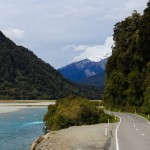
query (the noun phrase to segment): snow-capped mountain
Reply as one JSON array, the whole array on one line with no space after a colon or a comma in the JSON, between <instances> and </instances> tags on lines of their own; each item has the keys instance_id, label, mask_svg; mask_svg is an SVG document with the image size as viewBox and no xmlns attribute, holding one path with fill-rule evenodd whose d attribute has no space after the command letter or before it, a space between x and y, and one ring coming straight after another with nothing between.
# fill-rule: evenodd
<instances>
[{"instance_id":1,"label":"snow-capped mountain","mask_svg":"<svg viewBox=\"0 0 150 150\"><path fill-rule=\"evenodd\" d=\"M112 55L112 51L111 53L102 53L96 56L92 56L86 59L92 60L90 61L94 62L99 62L111 56Z\"/></svg>"},{"instance_id":2,"label":"snow-capped mountain","mask_svg":"<svg viewBox=\"0 0 150 150\"><path fill-rule=\"evenodd\" d=\"M100 87L104 87L105 71L105 67L109 56L110 58L111 54L112 53L109 53L104 55L102 54L98 56L93 56L83 60L76 62L70 64L66 66L59 69L58 70L63 76L71 81L76 82L82 83L85 84L94 85Z\"/></svg>"},{"instance_id":3,"label":"snow-capped mountain","mask_svg":"<svg viewBox=\"0 0 150 150\"><path fill-rule=\"evenodd\" d=\"M59 69L58 71L66 78L71 80L72 81L79 82L86 78L93 76L99 73L103 73L105 72L103 68L101 66L99 62L92 62L91 60L85 59L78 62L75 62Z\"/></svg>"}]
</instances>

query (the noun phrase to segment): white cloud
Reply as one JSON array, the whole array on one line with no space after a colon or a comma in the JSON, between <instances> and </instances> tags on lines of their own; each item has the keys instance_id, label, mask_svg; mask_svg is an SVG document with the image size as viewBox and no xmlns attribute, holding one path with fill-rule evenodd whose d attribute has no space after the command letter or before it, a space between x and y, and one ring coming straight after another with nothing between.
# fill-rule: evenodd
<instances>
[{"instance_id":1,"label":"white cloud","mask_svg":"<svg viewBox=\"0 0 150 150\"><path fill-rule=\"evenodd\" d=\"M80 59L101 53L106 49L110 49L109 39L104 45L103 41L109 36L113 34L114 23L115 24L120 21L129 16L135 10L141 13L146 8L146 4L149 0L128 0L124 1L118 0L113 1L111 0L43 0L1 0L0 7L0 18L1 22L0 25L0 29L3 29L4 34L10 38L19 45L23 45L31 50L41 58L51 64L57 68L66 65L72 61L76 59ZM64 46L69 45L68 48Z\"/></svg>"},{"instance_id":2,"label":"white cloud","mask_svg":"<svg viewBox=\"0 0 150 150\"><path fill-rule=\"evenodd\" d=\"M90 45L80 45L78 46L74 45L68 45L64 47L61 49L65 51L68 50L73 50L78 52L79 51L86 51L84 50L90 47Z\"/></svg>"},{"instance_id":3,"label":"white cloud","mask_svg":"<svg viewBox=\"0 0 150 150\"><path fill-rule=\"evenodd\" d=\"M8 29L3 29L2 32L8 37L16 42L18 42L22 40L23 40L24 36L24 31L20 29L14 28L6 28Z\"/></svg>"},{"instance_id":4,"label":"white cloud","mask_svg":"<svg viewBox=\"0 0 150 150\"><path fill-rule=\"evenodd\" d=\"M74 51L81 50L82 50L82 53L79 55L74 57L73 60L73 61L77 61L92 57L97 56L105 56L107 54L112 52L112 48L111 48L114 44L113 37L108 37L105 42L104 45L96 45L90 46L84 45L86 46L82 45L76 46L74 47Z\"/></svg>"},{"instance_id":5,"label":"white cloud","mask_svg":"<svg viewBox=\"0 0 150 150\"><path fill-rule=\"evenodd\" d=\"M101 19L110 21L113 20L120 21L124 19L132 14L133 10L137 10L140 13L142 13L144 8L146 7L147 0L128 0L120 2L119 2L120 0L116 0L116 1L113 5L112 3L112 6L109 6L110 8L106 11L105 11L102 18ZM117 2L117 1L118 1L118 5ZM106 0L108 1L110 0ZM106 8L104 9L106 10ZM114 8L113 6L114 5Z\"/></svg>"},{"instance_id":6,"label":"white cloud","mask_svg":"<svg viewBox=\"0 0 150 150\"><path fill-rule=\"evenodd\" d=\"M85 51L85 49L86 49L90 46L88 45L80 45L74 48L75 51Z\"/></svg>"}]
</instances>

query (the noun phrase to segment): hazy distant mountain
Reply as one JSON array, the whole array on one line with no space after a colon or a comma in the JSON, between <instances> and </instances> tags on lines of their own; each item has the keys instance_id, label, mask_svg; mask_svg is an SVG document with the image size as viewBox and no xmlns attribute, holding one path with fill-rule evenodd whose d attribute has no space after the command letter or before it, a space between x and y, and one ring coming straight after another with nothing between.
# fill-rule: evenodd
<instances>
[{"instance_id":1,"label":"hazy distant mountain","mask_svg":"<svg viewBox=\"0 0 150 150\"><path fill-rule=\"evenodd\" d=\"M77 62L71 64L59 69L60 73L66 78L72 81L79 82L86 78L93 76L97 74L105 72L105 71L101 66L99 62L92 62L91 60L87 59Z\"/></svg>"},{"instance_id":2,"label":"hazy distant mountain","mask_svg":"<svg viewBox=\"0 0 150 150\"><path fill-rule=\"evenodd\" d=\"M96 99L100 98L100 91L91 87L87 87L74 84L64 78L61 74L48 64L43 61L40 59L30 51L22 46L18 46L9 39L4 36L2 32L0 32L0 99L55 99L63 97L70 94L77 94L92 99Z\"/></svg>"},{"instance_id":3,"label":"hazy distant mountain","mask_svg":"<svg viewBox=\"0 0 150 150\"><path fill-rule=\"evenodd\" d=\"M104 89L105 79L105 72L104 72L100 74L97 74L88 78L86 78L79 82L82 84L95 86L101 89Z\"/></svg>"},{"instance_id":4,"label":"hazy distant mountain","mask_svg":"<svg viewBox=\"0 0 150 150\"><path fill-rule=\"evenodd\" d=\"M69 81L73 81L88 85L93 85L99 87L104 87L105 73L105 68L108 57L111 55L110 53L102 56L89 57L91 58L86 59L76 62L73 63L61 68L58 70L65 78L71 80Z\"/></svg>"}]
</instances>

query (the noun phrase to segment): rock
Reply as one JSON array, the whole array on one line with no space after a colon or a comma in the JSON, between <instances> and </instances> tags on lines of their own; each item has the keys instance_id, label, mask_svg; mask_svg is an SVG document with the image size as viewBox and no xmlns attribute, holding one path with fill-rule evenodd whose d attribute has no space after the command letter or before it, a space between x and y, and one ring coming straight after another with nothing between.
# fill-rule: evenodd
<instances>
[{"instance_id":1,"label":"rock","mask_svg":"<svg viewBox=\"0 0 150 150\"><path fill-rule=\"evenodd\" d=\"M37 138L32 144L30 148L30 150L35 150L36 146L42 142L45 138L42 136L41 136Z\"/></svg>"}]
</instances>

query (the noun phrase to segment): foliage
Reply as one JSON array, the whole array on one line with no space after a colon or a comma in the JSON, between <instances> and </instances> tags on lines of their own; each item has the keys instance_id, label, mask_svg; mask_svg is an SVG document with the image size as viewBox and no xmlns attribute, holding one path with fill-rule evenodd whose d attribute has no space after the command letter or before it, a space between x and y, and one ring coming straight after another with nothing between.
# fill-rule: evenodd
<instances>
[{"instance_id":1,"label":"foliage","mask_svg":"<svg viewBox=\"0 0 150 150\"><path fill-rule=\"evenodd\" d=\"M106 85L104 93L104 100L113 108L121 107L123 109L131 110L136 109L145 113L150 113L150 28L149 30L150 24L150 6L148 2L148 6L145 10L142 16L135 11L131 16L127 18L123 21L116 24L114 28L114 37L115 45L113 48L113 53L111 57L110 57L106 66Z\"/></svg>"},{"instance_id":2,"label":"foliage","mask_svg":"<svg viewBox=\"0 0 150 150\"><path fill-rule=\"evenodd\" d=\"M76 85L70 82L63 78L63 76L59 73L52 67L48 64L43 61L27 49L21 46L18 46L9 39L4 36L0 31L0 99L56 99L65 97L66 95L73 94L79 95L83 97L86 97L90 99L98 99L101 97L100 92L101 91L97 89L92 87Z\"/></svg>"},{"instance_id":3,"label":"foliage","mask_svg":"<svg viewBox=\"0 0 150 150\"><path fill-rule=\"evenodd\" d=\"M97 107L98 103L96 102L91 102L88 100L80 97L74 96L71 95L63 99L58 100L55 106L51 106L51 104L48 108L48 112L45 114L44 121L47 128L47 129L54 130L58 130L64 128L66 128L72 126L87 125L100 123L107 122L109 118L111 123L111 120L112 122L114 118L110 115L103 113L105 112Z\"/></svg>"}]
</instances>

